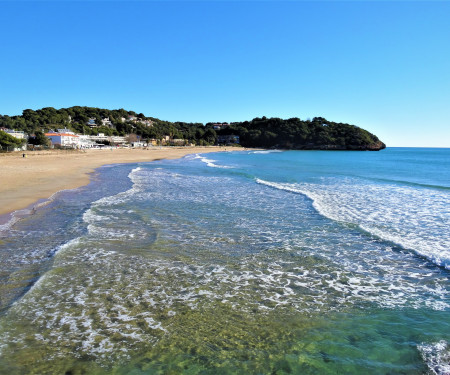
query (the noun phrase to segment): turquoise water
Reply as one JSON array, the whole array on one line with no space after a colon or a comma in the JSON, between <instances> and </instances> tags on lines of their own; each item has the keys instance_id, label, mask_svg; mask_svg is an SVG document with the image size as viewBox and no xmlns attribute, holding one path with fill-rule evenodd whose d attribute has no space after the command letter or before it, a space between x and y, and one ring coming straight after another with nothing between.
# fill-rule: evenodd
<instances>
[{"instance_id":1,"label":"turquoise water","mask_svg":"<svg viewBox=\"0 0 450 375\"><path fill-rule=\"evenodd\" d=\"M0 373L73 374L228 374L243 373L266 374L450 374L449 270L450 266L450 149L392 148L377 152L292 151L247 151L194 155L178 160L101 167L88 187L56 194L47 204L2 227L0 242Z\"/></svg>"}]
</instances>

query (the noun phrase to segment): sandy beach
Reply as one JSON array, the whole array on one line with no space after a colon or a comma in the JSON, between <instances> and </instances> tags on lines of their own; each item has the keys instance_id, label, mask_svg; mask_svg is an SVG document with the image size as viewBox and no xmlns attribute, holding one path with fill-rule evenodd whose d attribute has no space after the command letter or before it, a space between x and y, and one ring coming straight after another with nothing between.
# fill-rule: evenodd
<instances>
[{"instance_id":1,"label":"sandy beach","mask_svg":"<svg viewBox=\"0 0 450 375\"><path fill-rule=\"evenodd\" d=\"M23 152L17 152L0 155L0 216L29 206L41 199L49 198L53 194L61 190L76 188L88 184L90 179L89 174L99 167L108 164L142 162L160 159L173 159L182 157L188 154L216 152L224 149L220 147L157 147L148 149L113 149L77 151L73 150L69 151L45 151L25 152L26 158L22 157Z\"/></svg>"}]
</instances>

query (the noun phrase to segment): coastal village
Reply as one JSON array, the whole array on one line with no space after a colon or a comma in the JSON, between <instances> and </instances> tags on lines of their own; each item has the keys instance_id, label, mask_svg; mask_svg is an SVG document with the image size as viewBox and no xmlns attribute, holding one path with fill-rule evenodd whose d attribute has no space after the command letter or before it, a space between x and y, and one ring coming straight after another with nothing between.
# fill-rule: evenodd
<instances>
[{"instance_id":1,"label":"coastal village","mask_svg":"<svg viewBox=\"0 0 450 375\"><path fill-rule=\"evenodd\" d=\"M134 134L129 134L124 136L116 135L109 135L99 131L96 135L79 134L68 128L64 127L43 133L49 141L48 147L53 148L76 149L99 149L107 147L130 148L143 148L155 146L188 146L192 147L196 145L188 140L180 138L175 138L169 135L165 135L159 138L147 138ZM29 135L22 131L2 127L0 130L20 140L26 140L21 147L14 147L8 151L20 151L30 149L41 148L27 142L36 136L33 134ZM114 129L114 125L108 116L101 119L100 123L94 118L89 118L86 124L90 129L95 130L96 128L105 127ZM120 118L122 123L138 124L148 127L153 127L153 121L148 119L143 119L132 115ZM215 144L239 144L239 136L231 135L219 135ZM227 123L214 123L212 126L214 130L220 130L225 128L230 125ZM69 117L69 123L73 120Z\"/></svg>"}]
</instances>

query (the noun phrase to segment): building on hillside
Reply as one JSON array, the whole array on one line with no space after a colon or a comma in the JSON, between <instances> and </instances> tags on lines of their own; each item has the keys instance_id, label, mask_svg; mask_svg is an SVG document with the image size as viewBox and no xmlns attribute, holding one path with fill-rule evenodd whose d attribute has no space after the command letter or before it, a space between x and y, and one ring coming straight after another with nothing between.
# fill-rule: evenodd
<instances>
[{"instance_id":1,"label":"building on hillside","mask_svg":"<svg viewBox=\"0 0 450 375\"><path fill-rule=\"evenodd\" d=\"M95 118L91 118L87 121L86 125L87 125L92 128L97 127L97 126Z\"/></svg>"},{"instance_id":2,"label":"building on hillside","mask_svg":"<svg viewBox=\"0 0 450 375\"><path fill-rule=\"evenodd\" d=\"M229 124L227 123L217 123L213 124L213 129L216 130L220 130L229 126Z\"/></svg>"},{"instance_id":3,"label":"building on hillside","mask_svg":"<svg viewBox=\"0 0 450 375\"><path fill-rule=\"evenodd\" d=\"M148 127L152 127L153 125L153 121L145 119L138 119L137 122L138 123L142 124Z\"/></svg>"},{"instance_id":4,"label":"building on hillside","mask_svg":"<svg viewBox=\"0 0 450 375\"><path fill-rule=\"evenodd\" d=\"M233 135L218 135L217 143L220 144L226 144L224 145L233 144L239 144L240 142L239 136Z\"/></svg>"},{"instance_id":5,"label":"building on hillside","mask_svg":"<svg viewBox=\"0 0 450 375\"><path fill-rule=\"evenodd\" d=\"M106 126L110 127L112 126L112 122L110 121L109 117L105 117L107 118L103 118L102 121L102 126Z\"/></svg>"},{"instance_id":6,"label":"building on hillside","mask_svg":"<svg viewBox=\"0 0 450 375\"><path fill-rule=\"evenodd\" d=\"M72 130L65 128L64 129L60 129L56 130L59 132L57 133L62 133L75 135L75 134Z\"/></svg>"}]
</instances>

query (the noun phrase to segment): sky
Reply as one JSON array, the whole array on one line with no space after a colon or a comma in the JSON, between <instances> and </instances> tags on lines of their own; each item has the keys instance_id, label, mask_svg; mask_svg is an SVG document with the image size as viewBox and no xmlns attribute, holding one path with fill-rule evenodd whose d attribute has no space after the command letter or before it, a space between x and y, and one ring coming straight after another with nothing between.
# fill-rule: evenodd
<instances>
[{"instance_id":1,"label":"sky","mask_svg":"<svg viewBox=\"0 0 450 375\"><path fill-rule=\"evenodd\" d=\"M78 105L112 109L122 108L169 121L204 122L250 120L255 117L308 118L319 116L332 121L354 124L372 132L389 146L426 147L450 147L450 1L119 1L0 1L0 115L20 115L24 109L60 108Z\"/></svg>"}]
</instances>

